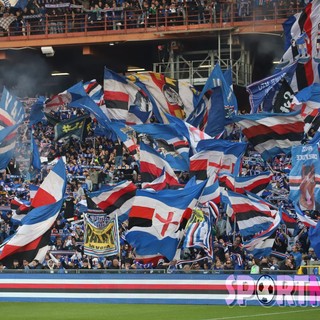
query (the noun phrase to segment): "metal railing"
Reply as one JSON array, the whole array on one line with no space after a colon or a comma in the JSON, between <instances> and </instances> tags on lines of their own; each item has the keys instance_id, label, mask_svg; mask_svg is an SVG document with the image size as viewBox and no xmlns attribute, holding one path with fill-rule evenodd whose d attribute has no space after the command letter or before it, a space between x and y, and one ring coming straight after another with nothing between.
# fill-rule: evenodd
<instances>
[{"instance_id":1,"label":"metal railing","mask_svg":"<svg viewBox=\"0 0 320 320\"><path fill-rule=\"evenodd\" d=\"M145 32L183 31L197 29L224 29L245 26L254 27L259 25L268 26L280 25L286 18L295 12L299 11L299 8L294 8L290 11L286 8L279 8L276 6L266 10L261 10L254 7L249 15L239 16L239 9L234 5L230 4L227 11L221 9L218 13L213 7L205 7L203 11L193 10L187 7L178 7L174 13L169 10L157 10L155 14L151 14L140 10L132 10L124 8L110 9L101 11L99 16L89 11L82 13L68 13L61 15L53 15L51 14L28 16L22 19L15 19L11 16L5 16L0 19L8 19L7 27L5 29L1 28L0 37L0 41L5 41L19 37L25 39L64 37L86 36L94 34L131 34Z\"/></svg>"}]
</instances>

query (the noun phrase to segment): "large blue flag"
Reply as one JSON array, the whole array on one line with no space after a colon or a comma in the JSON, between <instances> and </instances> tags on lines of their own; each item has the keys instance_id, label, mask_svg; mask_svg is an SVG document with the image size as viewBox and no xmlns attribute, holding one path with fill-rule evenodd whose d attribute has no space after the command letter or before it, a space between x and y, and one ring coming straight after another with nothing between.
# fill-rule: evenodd
<instances>
[{"instance_id":1,"label":"large blue flag","mask_svg":"<svg viewBox=\"0 0 320 320\"><path fill-rule=\"evenodd\" d=\"M176 250L183 234L183 231L201 194L207 182L205 181L195 186L177 190L164 190L157 192L150 189L137 190L133 205L129 214L129 224L126 239L139 255L150 255L159 254L164 255L167 259L171 260L175 257Z\"/></svg>"},{"instance_id":2,"label":"large blue flag","mask_svg":"<svg viewBox=\"0 0 320 320\"><path fill-rule=\"evenodd\" d=\"M10 94L8 90L4 87L2 94L0 104L0 169L5 169L12 158L13 157L16 140L17 132L19 126L24 119L24 115L25 115L23 107L20 101L14 96Z\"/></svg>"},{"instance_id":3,"label":"large blue flag","mask_svg":"<svg viewBox=\"0 0 320 320\"><path fill-rule=\"evenodd\" d=\"M318 146L315 144L311 145L305 145L297 146L292 148L292 168L289 175L289 180L290 192L289 197L292 202L298 204L302 210L320 210L320 204L319 200L320 194L320 167Z\"/></svg>"},{"instance_id":4,"label":"large blue flag","mask_svg":"<svg viewBox=\"0 0 320 320\"><path fill-rule=\"evenodd\" d=\"M197 148L197 153L202 153L206 152L208 156L208 167L212 167L216 172L228 172L236 175L239 173L242 155L243 155L247 147L247 143L241 142L234 142L223 140L208 139L199 141Z\"/></svg>"},{"instance_id":5,"label":"large blue flag","mask_svg":"<svg viewBox=\"0 0 320 320\"><path fill-rule=\"evenodd\" d=\"M45 119L44 110L43 112L44 103L46 98L42 96L37 99L37 100L31 107L30 114L30 118L29 125L31 126L39 122L41 122Z\"/></svg>"},{"instance_id":6,"label":"large blue flag","mask_svg":"<svg viewBox=\"0 0 320 320\"><path fill-rule=\"evenodd\" d=\"M225 118L234 113L237 108L236 98L232 90L229 77L227 82L218 63L212 71L201 93L198 98L198 102L194 110L187 119L187 122L203 131L211 136L215 136L224 131L225 122Z\"/></svg>"},{"instance_id":7,"label":"large blue flag","mask_svg":"<svg viewBox=\"0 0 320 320\"><path fill-rule=\"evenodd\" d=\"M268 77L253 83L246 87L249 94L249 98L251 107L251 112L254 113L258 112L259 107L265 98L268 94L282 79L287 78L291 79L298 63L293 63L280 70L272 75Z\"/></svg>"},{"instance_id":8,"label":"large blue flag","mask_svg":"<svg viewBox=\"0 0 320 320\"><path fill-rule=\"evenodd\" d=\"M147 135L147 136L150 141L153 148L163 155L165 159L170 165L174 170L181 171L189 171L189 145L188 141L177 129L173 124L146 124L142 125L136 125L132 128L139 133Z\"/></svg>"}]
</instances>

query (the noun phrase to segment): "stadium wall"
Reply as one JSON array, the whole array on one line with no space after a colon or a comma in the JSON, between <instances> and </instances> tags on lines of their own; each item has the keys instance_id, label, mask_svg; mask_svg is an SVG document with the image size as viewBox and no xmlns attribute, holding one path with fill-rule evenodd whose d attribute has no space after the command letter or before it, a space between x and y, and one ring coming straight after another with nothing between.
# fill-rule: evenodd
<instances>
[{"instance_id":1,"label":"stadium wall","mask_svg":"<svg viewBox=\"0 0 320 320\"><path fill-rule=\"evenodd\" d=\"M1 273L0 278L0 301L27 302L25 301L52 302L119 303L176 304L241 305L247 305L312 306L318 306L320 302L320 287L319 283L320 277L313 275L262 275L218 274L96 274L11 274Z\"/></svg>"}]
</instances>

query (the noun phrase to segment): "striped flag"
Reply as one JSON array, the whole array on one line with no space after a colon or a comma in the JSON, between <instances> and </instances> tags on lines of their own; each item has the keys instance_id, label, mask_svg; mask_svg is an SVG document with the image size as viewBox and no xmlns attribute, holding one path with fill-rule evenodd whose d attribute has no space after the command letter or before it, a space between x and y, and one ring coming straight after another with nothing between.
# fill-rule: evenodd
<instances>
[{"instance_id":1,"label":"striped flag","mask_svg":"<svg viewBox=\"0 0 320 320\"><path fill-rule=\"evenodd\" d=\"M101 107L104 103L104 95L102 86L98 83L96 79L93 79L89 81L82 84L85 90L88 95L97 105Z\"/></svg>"},{"instance_id":2,"label":"striped flag","mask_svg":"<svg viewBox=\"0 0 320 320\"><path fill-rule=\"evenodd\" d=\"M109 119L123 121L128 124L138 124L147 122L151 115L152 108L152 104L148 97L148 95L132 82L112 71L106 68L104 70L104 96L105 106L103 109Z\"/></svg>"},{"instance_id":3,"label":"striped flag","mask_svg":"<svg viewBox=\"0 0 320 320\"><path fill-rule=\"evenodd\" d=\"M2 248L0 260L2 260L17 254L21 260L24 255L30 257L34 258L42 245L49 244L47 237L50 236L50 230L54 223L59 213L64 200L64 196L66 187L66 169L63 161L61 159L49 173L41 185L32 204L34 208L21 220L22 224L17 230L15 234L6 242Z\"/></svg>"},{"instance_id":4,"label":"striped flag","mask_svg":"<svg viewBox=\"0 0 320 320\"><path fill-rule=\"evenodd\" d=\"M182 248L201 248L204 250L208 257L213 258L213 239L212 232L213 218L211 215L207 216L203 211L199 209L195 209L186 227L186 231L185 238L183 243Z\"/></svg>"},{"instance_id":5,"label":"striped flag","mask_svg":"<svg viewBox=\"0 0 320 320\"><path fill-rule=\"evenodd\" d=\"M320 27L319 29L320 18L319 14L320 4L320 0L314 0L308 3L302 11L289 18L283 25L286 38L287 49L282 58L278 68L282 68L287 64L293 61L298 61L296 72L290 84L294 92L297 92L313 83L319 83L320 80L319 75L319 70L320 54L318 44L320 36Z\"/></svg>"},{"instance_id":6,"label":"striped flag","mask_svg":"<svg viewBox=\"0 0 320 320\"><path fill-rule=\"evenodd\" d=\"M140 144L140 171L142 178L142 182L151 182L157 178L161 176L164 167L166 172L167 182L172 186L176 185L180 185L178 178L172 168L166 160L156 151L153 148L142 142Z\"/></svg>"},{"instance_id":7,"label":"striped flag","mask_svg":"<svg viewBox=\"0 0 320 320\"><path fill-rule=\"evenodd\" d=\"M316 221L315 221L305 214L303 212L298 205L295 205L295 209L298 220L303 223L306 227L316 227L317 224Z\"/></svg>"},{"instance_id":8,"label":"striped flag","mask_svg":"<svg viewBox=\"0 0 320 320\"><path fill-rule=\"evenodd\" d=\"M275 156L280 153L284 153L286 154L290 153L293 146L300 145L304 135L304 123L299 111L296 112L276 114L272 113L265 113L244 115L240 115L233 117L233 121L237 123L241 128L243 133L253 146L255 150L259 152L264 160L267 160Z\"/></svg>"},{"instance_id":9,"label":"striped flag","mask_svg":"<svg viewBox=\"0 0 320 320\"><path fill-rule=\"evenodd\" d=\"M152 143L154 149L158 151L165 159L174 170L181 171L189 171L189 150L190 152L189 144L187 138L182 135L176 127L172 124L145 124L141 125L136 125L132 127L137 133L145 135L147 139Z\"/></svg>"},{"instance_id":10,"label":"striped flag","mask_svg":"<svg viewBox=\"0 0 320 320\"><path fill-rule=\"evenodd\" d=\"M266 230L273 222L276 214L276 210L271 210L269 206L266 202L260 201L251 197L250 198L246 195L242 195L231 191L223 191L222 201L227 205L227 214L233 222L234 219L239 229L240 234L244 237L253 236L261 230Z\"/></svg>"},{"instance_id":11,"label":"striped flag","mask_svg":"<svg viewBox=\"0 0 320 320\"><path fill-rule=\"evenodd\" d=\"M184 186L183 184L179 185L174 185L174 186L170 184L170 178L168 178L168 177L164 167L163 170L160 176L151 182L143 183L142 184L142 189L146 189L150 188L156 191L158 191L166 189L172 189L183 188Z\"/></svg>"},{"instance_id":12,"label":"striped flag","mask_svg":"<svg viewBox=\"0 0 320 320\"><path fill-rule=\"evenodd\" d=\"M316 120L320 113L320 84L314 83L298 92L293 98L292 102L292 106L295 110L300 109L301 111L301 115L305 123L305 133L307 133L312 126L316 131L319 127L319 121Z\"/></svg>"},{"instance_id":13,"label":"striped flag","mask_svg":"<svg viewBox=\"0 0 320 320\"><path fill-rule=\"evenodd\" d=\"M233 175L227 173L223 173L219 175L219 182L221 187L225 187L234 192L243 194L247 191L251 192L258 195L262 195L263 191L267 188L270 183L274 174L269 171L266 172L262 172L259 174L252 176L238 176L234 177Z\"/></svg>"},{"instance_id":14,"label":"striped flag","mask_svg":"<svg viewBox=\"0 0 320 320\"><path fill-rule=\"evenodd\" d=\"M197 148L197 153L190 158L190 171L193 172L201 171L203 177L205 172L209 176L214 172L219 173L226 172L234 174L238 174L239 173L241 158L244 153L248 144L240 142L234 142L223 140L208 139L199 141Z\"/></svg>"},{"instance_id":15,"label":"striped flag","mask_svg":"<svg viewBox=\"0 0 320 320\"><path fill-rule=\"evenodd\" d=\"M114 185L109 185L102 187L99 191L88 193L89 196L96 205L106 213L113 217L117 213L119 218L124 214L126 214L131 207L136 193L137 188L133 182L129 181L122 181Z\"/></svg>"},{"instance_id":16,"label":"striped flag","mask_svg":"<svg viewBox=\"0 0 320 320\"><path fill-rule=\"evenodd\" d=\"M264 256L268 256L271 254L275 239L277 230L278 230L281 220L281 213L282 212L278 211L275 216L273 221L266 230L264 229L254 236L248 241L245 241L243 247L247 252L249 254L253 254L255 258L260 258Z\"/></svg>"}]
</instances>

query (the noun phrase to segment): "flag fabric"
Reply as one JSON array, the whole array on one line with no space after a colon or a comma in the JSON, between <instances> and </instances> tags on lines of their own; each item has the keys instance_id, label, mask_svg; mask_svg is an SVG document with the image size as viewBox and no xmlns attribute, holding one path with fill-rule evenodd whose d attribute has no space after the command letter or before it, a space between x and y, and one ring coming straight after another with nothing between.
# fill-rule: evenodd
<instances>
[{"instance_id":1,"label":"flag fabric","mask_svg":"<svg viewBox=\"0 0 320 320\"><path fill-rule=\"evenodd\" d=\"M302 11L289 18L283 25L286 37L285 42L286 40L287 47L286 51L282 57L278 68L281 69L287 64L293 61L297 61L298 63L296 71L290 85L294 92L297 92L313 83L319 83L319 64L320 60L318 43L320 34L319 33L319 27L320 19L319 14L320 4L320 0L314 0L308 3Z\"/></svg>"},{"instance_id":2,"label":"flag fabric","mask_svg":"<svg viewBox=\"0 0 320 320\"><path fill-rule=\"evenodd\" d=\"M258 201L252 198L248 198L248 195L243 195L230 191L224 191L223 195L222 200L227 206L227 215L232 219L230 220L235 221L239 229L240 234L244 237L248 237L253 236L258 233L262 230L268 229L275 219L276 211L271 209L266 202Z\"/></svg>"},{"instance_id":3,"label":"flag fabric","mask_svg":"<svg viewBox=\"0 0 320 320\"><path fill-rule=\"evenodd\" d=\"M97 257L101 257L118 255L120 252L120 245L118 225L117 216L111 219L105 214L93 214L85 213L84 216L84 254L87 255Z\"/></svg>"},{"instance_id":4,"label":"flag fabric","mask_svg":"<svg viewBox=\"0 0 320 320\"><path fill-rule=\"evenodd\" d=\"M31 126L38 123L43 121L45 119L45 115L43 111L45 99L46 98L42 96L40 97L39 97L35 103L31 106L30 113L29 125Z\"/></svg>"},{"instance_id":5,"label":"flag fabric","mask_svg":"<svg viewBox=\"0 0 320 320\"><path fill-rule=\"evenodd\" d=\"M135 83L137 81L145 85L150 97L151 95L154 99L155 103L153 111L159 122L164 123L168 123L166 116L167 113L184 120L186 116L184 103L181 97L179 89L179 83L177 80L166 77L163 74L151 72L147 72L145 73L132 75L126 78ZM190 94L193 95L193 93L190 89ZM184 89L184 94L186 93Z\"/></svg>"},{"instance_id":6,"label":"flag fabric","mask_svg":"<svg viewBox=\"0 0 320 320\"><path fill-rule=\"evenodd\" d=\"M297 221L290 213L285 211L286 210L282 210L282 223L284 224L288 234L290 235L288 236L294 237L296 236L299 230Z\"/></svg>"},{"instance_id":7,"label":"flag fabric","mask_svg":"<svg viewBox=\"0 0 320 320\"><path fill-rule=\"evenodd\" d=\"M89 115L85 115L73 118L63 121L60 122L55 125L54 130L55 135L54 137L55 141L57 141L61 139L69 139L72 137L81 140L87 136L90 128L90 119Z\"/></svg>"},{"instance_id":8,"label":"flag fabric","mask_svg":"<svg viewBox=\"0 0 320 320\"><path fill-rule=\"evenodd\" d=\"M313 227L309 228L308 235L310 242L310 246L313 248L318 259L320 259L320 221L318 221L315 227Z\"/></svg>"},{"instance_id":9,"label":"flag fabric","mask_svg":"<svg viewBox=\"0 0 320 320\"><path fill-rule=\"evenodd\" d=\"M24 119L25 114L22 104L15 96L11 95L9 91L4 87L2 93L0 104L0 170L6 168L9 162L13 158L16 141L17 131L19 126Z\"/></svg>"},{"instance_id":10,"label":"flag fabric","mask_svg":"<svg viewBox=\"0 0 320 320\"><path fill-rule=\"evenodd\" d=\"M150 117L152 109L152 103L149 99L148 95L132 82L112 71L106 68L104 70L104 99L105 103L104 110L110 120L119 120L129 124L146 123Z\"/></svg>"},{"instance_id":11,"label":"flag fabric","mask_svg":"<svg viewBox=\"0 0 320 320\"><path fill-rule=\"evenodd\" d=\"M240 169L240 161L247 147L247 143L241 142L233 142L225 140L208 139L199 141L197 148L197 152L201 154L208 159L208 171L214 171L217 173L228 172L237 175Z\"/></svg>"},{"instance_id":12,"label":"flag fabric","mask_svg":"<svg viewBox=\"0 0 320 320\"><path fill-rule=\"evenodd\" d=\"M213 238L212 234L213 216L207 216L203 211L199 209L195 209L186 227L186 232L183 244L181 249L188 248L199 248L204 250L207 256L213 259Z\"/></svg>"},{"instance_id":13,"label":"flag fabric","mask_svg":"<svg viewBox=\"0 0 320 320\"><path fill-rule=\"evenodd\" d=\"M312 126L316 131L319 127L319 122L314 120L319 116L320 110L320 96L319 92L320 88L320 84L314 83L298 92L293 98L292 103L292 108L301 110L301 115L305 123L305 132L307 133Z\"/></svg>"},{"instance_id":14,"label":"flag fabric","mask_svg":"<svg viewBox=\"0 0 320 320\"><path fill-rule=\"evenodd\" d=\"M30 202L28 201L23 201L16 197L14 197L10 202L10 207L13 212L14 212L13 218L17 220L20 220L29 212L30 208Z\"/></svg>"},{"instance_id":15,"label":"flag fabric","mask_svg":"<svg viewBox=\"0 0 320 320\"><path fill-rule=\"evenodd\" d=\"M278 211L274 218L273 223L266 229L257 234L249 240L244 242L243 248L247 251L248 254L253 254L254 257L259 258L267 256L271 254L275 239L277 231L279 227L281 220L281 213L282 212Z\"/></svg>"},{"instance_id":16,"label":"flag fabric","mask_svg":"<svg viewBox=\"0 0 320 320\"><path fill-rule=\"evenodd\" d=\"M129 181L122 181L116 184L104 186L98 191L88 193L93 202L101 209L112 217L117 213L119 218L124 214L126 214L131 207L136 193L137 188L133 182Z\"/></svg>"},{"instance_id":17,"label":"flag fabric","mask_svg":"<svg viewBox=\"0 0 320 320\"><path fill-rule=\"evenodd\" d=\"M29 197L30 202L32 202L39 188L39 186L34 184L29 184Z\"/></svg>"},{"instance_id":18,"label":"flag fabric","mask_svg":"<svg viewBox=\"0 0 320 320\"><path fill-rule=\"evenodd\" d=\"M255 150L259 152L264 160L267 160L275 156L280 153L284 153L286 154L290 153L293 146L300 145L304 135L304 123L299 111L295 111L297 112L274 114L275 113L265 113L245 115L240 115L233 117L233 121L237 123L241 128L243 133L253 146Z\"/></svg>"},{"instance_id":19,"label":"flag fabric","mask_svg":"<svg viewBox=\"0 0 320 320\"><path fill-rule=\"evenodd\" d=\"M263 192L269 185L272 179L273 175L274 174L269 171L265 172L262 172L256 175L252 176L234 176L227 173L223 173L219 175L219 182L221 186L227 188L232 191L243 194L248 191L261 196Z\"/></svg>"},{"instance_id":20,"label":"flag fabric","mask_svg":"<svg viewBox=\"0 0 320 320\"><path fill-rule=\"evenodd\" d=\"M211 136L214 136L224 131L225 119L229 114L231 109L232 114L237 108L236 100L230 83L227 82L218 63L216 64L206 82L201 93L198 97L198 102L193 112L186 121L193 126L198 128Z\"/></svg>"},{"instance_id":21,"label":"flag fabric","mask_svg":"<svg viewBox=\"0 0 320 320\"><path fill-rule=\"evenodd\" d=\"M297 66L297 63L293 63L278 71L272 75L268 77L253 83L247 86L247 91L249 94L249 99L251 107L251 113L255 113L258 111L261 104L269 93L275 93L271 90L275 90L280 81L284 79L291 79L295 70Z\"/></svg>"},{"instance_id":22,"label":"flag fabric","mask_svg":"<svg viewBox=\"0 0 320 320\"><path fill-rule=\"evenodd\" d=\"M90 98L99 106L103 106L104 102L104 95L102 86L98 83L96 79L93 79L89 81L84 83L83 84L84 89Z\"/></svg>"},{"instance_id":23,"label":"flag fabric","mask_svg":"<svg viewBox=\"0 0 320 320\"><path fill-rule=\"evenodd\" d=\"M264 111L269 112L274 111L272 112L279 113L285 113L293 111L291 108L292 100L293 102L294 93L286 78L283 78L279 83L279 90L274 94L274 98L270 102L271 107L269 108L267 107L266 98L263 104L263 107Z\"/></svg>"},{"instance_id":24,"label":"flag fabric","mask_svg":"<svg viewBox=\"0 0 320 320\"><path fill-rule=\"evenodd\" d=\"M207 180L207 183L203 190L203 191L199 199L199 203L204 204L209 202L213 202L217 204L221 203L220 202L220 188L218 180L216 174L212 174Z\"/></svg>"},{"instance_id":25,"label":"flag fabric","mask_svg":"<svg viewBox=\"0 0 320 320\"><path fill-rule=\"evenodd\" d=\"M38 250L43 243L44 235L47 235L54 223L59 213L64 200L64 196L66 187L66 171L65 166L62 160L61 159L49 173L41 185L31 205L34 208L21 220L22 224L8 242L2 247L2 251L0 256L0 260L19 252L22 258L24 253L28 253L32 252L35 256Z\"/></svg>"},{"instance_id":26,"label":"flag fabric","mask_svg":"<svg viewBox=\"0 0 320 320\"><path fill-rule=\"evenodd\" d=\"M38 146L35 141L32 134L31 135L31 164L33 168L37 170L41 170L41 163L40 156L38 148Z\"/></svg>"},{"instance_id":27,"label":"flag fabric","mask_svg":"<svg viewBox=\"0 0 320 320\"><path fill-rule=\"evenodd\" d=\"M120 122L111 122L110 126L120 141L122 141L131 156L132 155L137 161L138 159L139 147L135 130L132 127Z\"/></svg>"},{"instance_id":28,"label":"flag fabric","mask_svg":"<svg viewBox=\"0 0 320 320\"><path fill-rule=\"evenodd\" d=\"M158 153L158 152L148 145L140 141L140 172L143 182L151 182L157 178L161 176L164 167L168 183L173 186L176 185L180 185L178 178L172 168L162 155Z\"/></svg>"},{"instance_id":29,"label":"flag fabric","mask_svg":"<svg viewBox=\"0 0 320 320\"><path fill-rule=\"evenodd\" d=\"M320 208L319 198L320 194L320 174L319 153L317 144L305 145L297 146L292 149L292 168L289 174L289 184L290 190L289 199L294 203L298 203L302 210L319 210Z\"/></svg>"},{"instance_id":30,"label":"flag fabric","mask_svg":"<svg viewBox=\"0 0 320 320\"><path fill-rule=\"evenodd\" d=\"M182 135L188 140L191 150L189 150L190 155L192 155L196 153L196 149L197 145L200 140L212 139L212 137L207 134L203 131L180 119L169 115L167 115L167 118L170 124L174 126L178 132Z\"/></svg>"},{"instance_id":31,"label":"flag fabric","mask_svg":"<svg viewBox=\"0 0 320 320\"><path fill-rule=\"evenodd\" d=\"M168 177L166 172L164 167L163 170L160 176L151 182L146 182L142 183L142 189L146 189L150 188L156 191L159 191L165 189L172 189L183 188L184 186L183 184L179 185L175 184L176 185L171 185L170 182L170 177Z\"/></svg>"},{"instance_id":32,"label":"flag fabric","mask_svg":"<svg viewBox=\"0 0 320 320\"><path fill-rule=\"evenodd\" d=\"M126 239L130 245L134 248L139 255L147 255L160 254L171 260L174 258L177 248L182 236L182 231L185 227L187 222L191 215L192 211L198 200L206 183L205 181L192 188L187 188L176 190L164 190L157 192L149 189L145 189L138 190L133 204L129 214L129 220L128 231L126 235Z\"/></svg>"},{"instance_id":33,"label":"flag fabric","mask_svg":"<svg viewBox=\"0 0 320 320\"><path fill-rule=\"evenodd\" d=\"M12 7L22 9L24 9L28 3L28 1L26 0L1 0L1 1L4 5L4 6L8 8Z\"/></svg>"},{"instance_id":34,"label":"flag fabric","mask_svg":"<svg viewBox=\"0 0 320 320\"><path fill-rule=\"evenodd\" d=\"M188 140L182 135L179 132L172 124L146 124L142 125L136 125L132 127L137 133L146 135L147 138L150 142L155 150L160 153L173 169L177 171L189 171L189 149L190 151ZM142 136L142 140L144 139Z\"/></svg>"},{"instance_id":35,"label":"flag fabric","mask_svg":"<svg viewBox=\"0 0 320 320\"><path fill-rule=\"evenodd\" d=\"M297 204L295 206L295 210L297 217L297 219L307 227L316 227L317 223L303 212Z\"/></svg>"}]
</instances>

